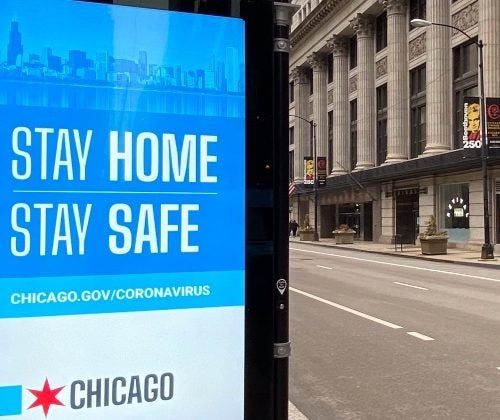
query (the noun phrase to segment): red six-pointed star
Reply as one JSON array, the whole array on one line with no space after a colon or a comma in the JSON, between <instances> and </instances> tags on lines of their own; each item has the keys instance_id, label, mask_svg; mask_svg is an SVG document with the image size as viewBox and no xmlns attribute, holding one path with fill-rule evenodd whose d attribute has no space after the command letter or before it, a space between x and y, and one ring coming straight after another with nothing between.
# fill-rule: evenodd
<instances>
[{"instance_id":1,"label":"red six-pointed star","mask_svg":"<svg viewBox=\"0 0 500 420\"><path fill-rule=\"evenodd\" d=\"M57 405L64 406L64 404L56 398L57 394L65 387L58 387L60 388L51 389L47 378L46 379L43 388L40 392L39 390L28 389L37 399L27 408L29 409L34 408L38 406L42 406L46 418L51 405Z\"/></svg>"}]
</instances>

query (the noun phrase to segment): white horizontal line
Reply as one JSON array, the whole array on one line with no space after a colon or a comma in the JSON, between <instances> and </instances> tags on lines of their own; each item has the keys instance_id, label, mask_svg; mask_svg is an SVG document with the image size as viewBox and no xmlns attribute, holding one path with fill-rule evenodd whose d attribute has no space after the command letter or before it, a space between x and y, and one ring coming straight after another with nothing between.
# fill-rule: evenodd
<instances>
[{"instance_id":1,"label":"white horizontal line","mask_svg":"<svg viewBox=\"0 0 500 420\"><path fill-rule=\"evenodd\" d=\"M417 289L424 290L429 290L429 289L422 287L412 285L404 283L396 282L392 282L395 284L396 284Z\"/></svg>"},{"instance_id":2,"label":"white horizontal line","mask_svg":"<svg viewBox=\"0 0 500 420\"><path fill-rule=\"evenodd\" d=\"M433 341L434 339L430 337L424 335L417 332L407 332L407 334L415 337L425 341Z\"/></svg>"},{"instance_id":3,"label":"white horizontal line","mask_svg":"<svg viewBox=\"0 0 500 420\"><path fill-rule=\"evenodd\" d=\"M300 412L294 404L290 401L289 402L289 419L292 420L308 420L306 416L301 412Z\"/></svg>"},{"instance_id":4,"label":"white horizontal line","mask_svg":"<svg viewBox=\"0 0 500 420\"><path fill-rule=\"evenodd\" d=\"M14 193L40 193L47 194L45 193L60 194L129 194L129 195L133 194L156 195L217 195L217 192L192 192L180 191L176 192L172 191L130 191L108 190L13 190Z\"/></svg>"},{"instance_id":5,"label":"white horizontal line","mask_svg":"<svg viewBox=\"0 0 500 420\"><path fill-rule=\"evenodd\" d=\"M330 301L322 298L294 288L290 287L290 290L297 293L318 301L324 303L328 305L347 312L383 325L395 329L399 329L403 328L403 327L383 320L363 313L358 311L336 303Z\"/></svg>"},{"instance_id":6,"label":"white horizontal line","mask_svg":"<svg viewBox=\"0 0 500 420\"><path fill-rule=\"evenodd\" d=\"M334 269L333 268L325 266L320 265L316 265L316 267L325 269L330 270Z\"/></svg>"}]
</instances>

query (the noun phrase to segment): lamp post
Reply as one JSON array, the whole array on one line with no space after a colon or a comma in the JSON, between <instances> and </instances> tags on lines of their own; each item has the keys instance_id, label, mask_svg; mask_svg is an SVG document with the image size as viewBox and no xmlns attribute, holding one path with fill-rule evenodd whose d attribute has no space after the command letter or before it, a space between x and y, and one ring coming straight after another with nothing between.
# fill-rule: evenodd
<instances>
[{"instance_id":1,"label":"lamp post","mask_svg":"<svg viewBox=\"0 0 500 420\"><path fill-rule=\"evenodd\" d=\"M314 240L317 241L319 240L318 225L318 202L317 204L318 199L317 170L317 160L316 137L316 123L305 118L297 115L289 115L302 120L309 123L312 128L312 142L314 170L314 181L313 185L314 197L314 226L315 236Z\"/></svg>"},{"instance_id":2,"label":"lamp post","mask_svg":"<svg viewBox=\"0 0 500 420\"><path fill-rule=\"evenodd\" d=\"M483 53L483 44L482 40L475 41L472 37L458 27L446 24L433 22L422 19L412 19L411 24L415 27L427 27L432 25L446 27L457 30L464 35L476 45L478 49L479 55L478 69L479 75L480 114L480 130L482 142L481 143L481 152L483 188L483 199L484 207L483 214L484 218L483 222L484 228L484 243L481 250L481 259L494 259L493 247L490 240L489 210L488 177L487 162L489 153L488 146L486 119L486 108L484 88Z\"/></svg>"}]
</instances>

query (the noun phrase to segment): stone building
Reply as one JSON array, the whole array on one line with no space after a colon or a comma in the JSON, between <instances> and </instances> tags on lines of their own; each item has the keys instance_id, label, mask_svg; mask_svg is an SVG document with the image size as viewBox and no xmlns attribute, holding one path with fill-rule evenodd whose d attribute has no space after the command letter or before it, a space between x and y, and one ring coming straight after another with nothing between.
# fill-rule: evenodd
<instances>
[{"instance_id":1,"label":"stone building","mask_svg":"<svg viewBox=\"0 0 500 420\"><path fill-rule=\"evenodd\" d=\"M440 230L448 230L450 246L475 248L481 246L485 239L484 218L483 161L487 161L490 240L492 244L500 243L500 150L490 148L487 160L481 156L481 148L470 148L467 140L464 144L464 100L480 96L478 62L480 42L484 43L484 97L500 98L500 0L293 0L300 8L294 15L291 30L289 131L290 176L298 187L290 197L290 216L302 223L306 213L317 224L320 237L331 237L333 228L345 223L354 228L359 240L390 243L398 233L405 243L415 243L429 216L435 215ZM326 182L316 187L304 184L304 158L312 160L313 156L326 158ZM455 27L441 26L414 27L409 21L416 18ZM319 175L324 172L318 164Z\"/></svg>"}]
</instances>

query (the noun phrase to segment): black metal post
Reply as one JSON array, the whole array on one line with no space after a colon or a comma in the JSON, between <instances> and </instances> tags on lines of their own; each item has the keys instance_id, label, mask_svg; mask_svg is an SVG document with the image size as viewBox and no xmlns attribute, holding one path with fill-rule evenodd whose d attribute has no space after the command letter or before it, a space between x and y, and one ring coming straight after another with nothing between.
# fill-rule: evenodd
<instances>
[{"instance_id":1,"label":"black metal post","mask_svg":"<svg viewBox=\"0 0 500 420\"><path fill-rule=\"evenodd\" d=\"M316 138L316 124L312 121L310 121L302 116L289 114L294 117L309 123L312 128L312 140L313 138L312 150L314 169L314 182L313 186L314 208L314 225L315 229L314 240L319 241L318 222L317 224L318 216L318 206L317 202L318 197L317 170L317 152L316 145L317 147Z\"/></svg>"},{"instance_id":2,"label":"black metal post","mask_svg":"<svg viewBox=\"0 0 500 420\"><path fill-rule=\"evenodd\" d=\"M273 108L273 130L274 134L275 166L273 172L274 186L275 250L274 276L273 281L275 285L273 301L274 307L274 420L288 420L288 395L289 359L291 348L289 337L289 296L288 217L289 196L288 191L288 112L289 52L290 48L289 35L289 26L292 14L299 7L285 2L274 2L274 51L273 55L274 73Z\"/></svg>"},{"instance_id":3,"label":"black metal post","mask_svg":"<svg viewBox=\"0 0 500 420\"><path fill-rule=\"evenodd\" d=\"M318 223L318 183L317 160L317 153L316 130L316 125L312 120L311 122L313 129L313 150L314 172L314 220L315 236L314 240L317 241L319 240Z\"/></svg>"},{"instance_id":4,"label":"black metal post","mask_svg":"<svg viewBox=\"0 0 500 420\"><path fill-rule=\"evenodd\" d=\"M477 45L479 52L479 78L480 100L480 126L482 145L481 157L482 165L483 193L483 199L484 207L483 211L484 239L484 243L481 250L481 259L493 259L494 257L493 247L490 240L489 209L489 194L488 171L487 165L488 161L489 149L487 132L486 111L486 104L484 88L483 50L483 44L482 40L478 40Z\"/></svg>"}]
</instances>

